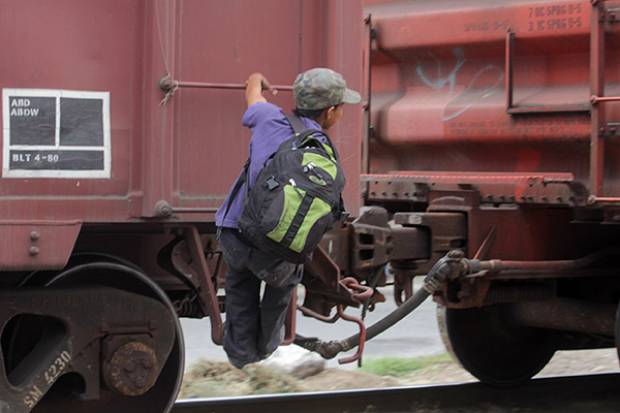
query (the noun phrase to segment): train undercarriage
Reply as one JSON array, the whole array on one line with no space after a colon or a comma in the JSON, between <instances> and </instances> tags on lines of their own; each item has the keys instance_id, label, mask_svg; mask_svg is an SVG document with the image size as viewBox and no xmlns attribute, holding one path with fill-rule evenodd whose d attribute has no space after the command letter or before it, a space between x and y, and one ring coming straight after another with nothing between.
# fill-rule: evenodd
<instances>
[{"instance_id":1,"label":"train undercarriage","mask_svg":"<svg viewBox=\"0 0 620 413\"><path fill-rule=\"evenodd\" d=\"M446 346L465 369L485 383L501 386L521 384L540 371L557 350L614 347L619 326L617 312L620 290L617 259L620 249L613 244L618 232L613 208L526 205L506 202L482 202L479 191L435 190L426 193L427 203L374 200L358 216L328 233L304 270L304 303L290 303L285 343L295 343L329 358L355 348L356 352L341 362L355 361L362 356L364 343L410 314L429 295L438 303L439 321ZM2 284L2 318L0 384L5 412L102 411L112 407L125 411L148 406L148 411L164 411L172 405L181 381L184 357L183 338L177 317L211 317L211 340L222 343L224 266L212 225L164 224L106 226L84 225L69 263L62 271L7 272ZM305 336L294 328L297 313L328 322L356 322L360 333L345 339L327 342ZM385 319L366 327L363 316L386 300L376 287L391 285L398 307ZM415 291L412 279L425 275L424 288Z\"/></svg>"}]
</instances>

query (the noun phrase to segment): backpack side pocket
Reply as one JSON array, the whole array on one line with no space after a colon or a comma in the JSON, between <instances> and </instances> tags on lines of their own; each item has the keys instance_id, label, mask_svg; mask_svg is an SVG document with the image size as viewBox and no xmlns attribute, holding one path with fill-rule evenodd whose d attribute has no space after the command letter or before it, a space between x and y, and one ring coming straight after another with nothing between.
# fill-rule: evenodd
<instances>
[{"instance_id":1,"label":"backpack side pocket","mask_svg":"<svg viewBox=\"0 0 620 413\"><path fill-rule=\"evenodd\" d=\"M291 243L289 248L295 252L300 253L305 250L312 250L320 240L323 234L328 230L332 223L331 214L332 210L331 206L321 198L315 197L312 201L311 205ZM306 247L311 245L311 249Z\"/></svg>"},{"instance_id":2,"label":"backpack side pocket","mask_svg":"<svg viewBox=\"0 0 620 413\"><path fill-rule=\"evenodd\" d=\"M261 217L261 224L263 231L268 238L278 243L282 241L289 230L299 210L306 193L303 189L287 184L266 210L263 217Z\"/></svg>"}]
</instances>

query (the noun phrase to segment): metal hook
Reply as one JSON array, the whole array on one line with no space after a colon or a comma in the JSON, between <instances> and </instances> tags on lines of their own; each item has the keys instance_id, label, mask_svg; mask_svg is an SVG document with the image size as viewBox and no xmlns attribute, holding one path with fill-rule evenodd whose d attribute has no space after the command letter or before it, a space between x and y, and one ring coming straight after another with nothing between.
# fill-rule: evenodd
<instances>
[{"instance_id":1,"label":"metal hook","mask_svg":"<svg viewBox=\"0 0 620 413\"><path fill-rule=\"evenodd\" d=\"M339 281L340 285L347 289L350 293L354 301L361 303L371 298L374 293L374 289L370 287L362 285L356 279L352 277L346 277Z\"/></svg>"},{"instance_id":2,"label":"metal hook","mask_svg":"<svg viewBox=\"0 0 620 413\"><path fill-rule=\"evenodd\" d=\"M338 315L344 320L354 322L358 325L359 329L359 343L356 351L353 355L339 359L338 360L338 364L344 364L354 362L362 358L365 345L366 337L366 328L364 322L360 318L346 314L344 311L344 305L338 305L337 307Z\"/></svg>"}]
</instances>

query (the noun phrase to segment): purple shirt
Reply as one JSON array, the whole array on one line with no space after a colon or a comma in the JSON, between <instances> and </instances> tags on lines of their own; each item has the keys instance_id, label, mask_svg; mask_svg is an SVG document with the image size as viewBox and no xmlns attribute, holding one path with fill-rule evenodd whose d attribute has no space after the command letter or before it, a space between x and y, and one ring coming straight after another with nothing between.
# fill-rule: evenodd
<instances>
[{"instance_id":1,"label":"purple shirt","mask_svg":"<svg viewBox=\"0 0 620 413\"><path fill-rule=\"evenodd\" d=\"M275 152L283 142L292 137L293 131L281 108L268 102L257 102L248 107L242 119L242 124L252 130L252 136L249 147L250 158L249 179L251 188L269 157ZM246 183L244 183L233 200L230 201L230 191L224 203L218 210L216 214L216 225L220 227L237 228L244 204L246 192ZM313 120L302 117L301 120L307 128L321 130L320 125ZM228 212L224 218L228 202L232 202Z\"/></svg>"}]
</instances>

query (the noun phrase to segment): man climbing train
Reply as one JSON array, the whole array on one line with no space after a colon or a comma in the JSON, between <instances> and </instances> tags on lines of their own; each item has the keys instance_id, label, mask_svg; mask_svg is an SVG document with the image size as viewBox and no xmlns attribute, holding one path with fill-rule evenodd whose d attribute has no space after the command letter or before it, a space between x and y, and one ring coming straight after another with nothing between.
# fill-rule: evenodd
<instances>
[{"instance_id":1,"label":"man climbing train","mask_svg":"<svg viewBox=\"0 0 620 413\"><path fill-rule=\"evenodd\" d=\"M343 117L343 103L355 104L361 101L359 93L349 89L341 75L327 68L314 68L298 75L293 86L295 105L294 116L287 116L280 107L268 102L263 94L264 90L273 91L267 79L260 73L254 73L248 78L245 93L247 108L241 122L252 131L248 161L225 201L216 214L220 245L228 270L226 277L226 321L224 348L231 363L238 368L268 357L283 341L286 311L294 288L301 280L304 260L316 246L321 237L339 217L343 209L340 194L344 185L344 178L338 160L337 152L326 132ZM262 281L266 283L262 299L260 293Z\"/></svg>"}]
</instances>

